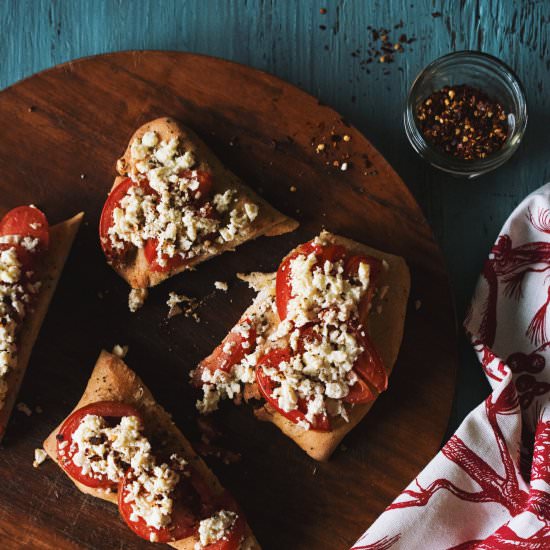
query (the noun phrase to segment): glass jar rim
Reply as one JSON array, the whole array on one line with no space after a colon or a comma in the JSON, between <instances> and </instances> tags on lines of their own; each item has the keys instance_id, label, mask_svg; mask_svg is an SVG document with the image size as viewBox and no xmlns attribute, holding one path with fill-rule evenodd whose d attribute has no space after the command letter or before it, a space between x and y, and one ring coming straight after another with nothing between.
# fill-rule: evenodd
<instances>
[{"instance_id":1,"label":"glass jar rim","mask_svg":"<svg viewBox=\"0 0 550 550\"><path fill-rule=\"evenodd\" d=\"M446 172L469 177L474 177L495 169L509 159L519 146L527 124L527 106L524 87L515 72L505 63L491 54L472 50L463 50L443 55L430 63L416 76L410 87L403 116L406 134L414 150L423 158L434 166ZM438 150L425 139L418 126L414 103L418 94L419 87L429 75L447 63L467 64L480 60L486 68L499 78L502 85L507 87L510 93L514 97L517 108L511 111L515 117L514 128L501 149L483 159L468 160L458 159Z\"/></svg>"}]
</instances>

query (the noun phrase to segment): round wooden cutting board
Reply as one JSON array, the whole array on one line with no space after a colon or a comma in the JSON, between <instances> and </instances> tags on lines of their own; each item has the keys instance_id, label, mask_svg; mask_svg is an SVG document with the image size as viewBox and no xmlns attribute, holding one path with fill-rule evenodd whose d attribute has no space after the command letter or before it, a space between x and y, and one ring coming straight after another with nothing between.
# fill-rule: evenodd
<instances>
[{"instance_id":1,"label":"round wooden cutting board","mask_svg":"<svg viewBox=\"0 0 550 550\"><path fill-rule=\"evenodd\" d=\"M451 406L456 368L455 321L448 280L440 253L424 217L403 182L369 142L335 112L298 89L262 72L214 58L171 52L125 52L71 62L36 75L0 93L0 207L7 209L27 202L40 206L53 224L83 209L87 213L35 348L18 402L44 410L29 417L15 411L0 451L0 538L3 548L83 548L98 549L150 547L127 530L114 506L81 494L52 461L32 469L33 451L78 401L101 348L111 349L114 344L130 344L127 364L137 372L193 443L200 439L193 402L197 397L187 382L187 373L217 345L251 300L252 292L234 277L238 271L274 270L283 256L297 244L314 236L322 227L406 258L413 277L403 345L388 390L327 463L316 463L271 425L258 422L249 408L226 405L215 415L225 435L222 444L243 456L240 462L228 466L215 458L207 460L224 485L237 497L264 549L347 549L437 451L445 430ZM279 209L302 222L299 231L279 237L258 239L153 289L145 306L136 315L128 312L126 284L106 265L98 243L98 217L115 174L115 163L135 129L146 121L164 115L176 117L195 130L232 170ZM166 301L169 290L204 299L198 323L181 315L168 320ZM215 280L229 281L229 293L214 291Z\"/></svg>"}]
</instances>

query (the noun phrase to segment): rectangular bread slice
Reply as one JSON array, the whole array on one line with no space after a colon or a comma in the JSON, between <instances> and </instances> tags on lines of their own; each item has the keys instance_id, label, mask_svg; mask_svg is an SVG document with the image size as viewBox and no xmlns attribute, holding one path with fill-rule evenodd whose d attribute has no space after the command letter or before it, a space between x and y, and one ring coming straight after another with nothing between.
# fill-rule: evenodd
<instances>
[{"instance_id":1,"label":"rectangular bread slice","mask_svg":"<svg viewBox=\"0 0 550 550\"><path fill-rule=\"evenodd\" d=\"M217 478L204 462L194 451L190 443L176 426L167 412L157 403L149 390L135 373L119 357L102 350L82 396L71 413L86 405L101 401L120 401L133 406L139 410L152 432L165 434L168 447L174 446L182 455L200 474L214 495L220 495L224 490ZM98 498L117 504L117 495L85 486L71 478L80 491ZM48 436L44 443L44 448L50 457L58 463L56 436L64 421ZM180 550L193 550L198 540L192 536L169 544ZM241 547L252 550L259 550L260 546L247 525L245 538Z\"/></svg>"},{"instance_id":2,"label":"rectangular bread slice","mask_svg":"<svg viewBox=\"0 0 550 550\"><path fill-rule=\"evenodd\" d=\"M252 203L258 206L257 217L237 232L231 240L220 243L214 240L206 252L198 254L181 265L168 271L155 271L150 269L143 248L138 248L124 262L110 262L114 269L134 288L145 288L154 286L178 273L192 268L203 262L224 252L229 251L250 240L262 236L277 236L297 229L298 223L277 210L245 184L239 177L225 167L204 142L191 130L172 118L165 117L156 119L141 126L132 136L124 154L117 162L117 170L119 175L115 180L111 192L129 176L138 177L137 162L132 156L132 144L141 139L146 133L155 132L161 142L168 142L173 138L178 138L181 149L197 160L192 169L208 172L212 175L213 194L222 193L229 189L234 189L236 202L232 203L232 208L242 208L247 203Z\"/></svg>"},{"instance_id":3,"label":"rectangular bread slice","mask_svg":"<svg viewBox=\"0 0 550 550\"><path fill-rule=\"evenodd\" d=\"M326 242L343 246L353 254L372 256L386 262L388 268L381 272L377 285L379 289L385 289L383 298L379 298L370 311L368 322L368 331L372 341L383 361L388 377L396 362L402 340L406 310L410 287L410 274L404 259L375 249L343 237L324 232L320 235ZM348 410L349 422L339 417L332 421L332 430L327 432L307 430L292 422L267 403L254 412L260 420L272 422L310 456L319 461L327 460L347 433L355 427L367 413L374 403L374 400L364 404L356 404ZM242 315L240 319L255 318L260 311L269 324L267 335L273 334L280 322L278 315L267 304L275 299L275 274L254 273L239 276L259 292L253 303ZM256 393L245 388L245 398Z\"/></svg>"},{"instance_id":4,"label":"rectangular bread slice","mask_svg":"<svg viewBox=\"0 0 550 550\"><path fill-rule=\"evenodd\" d=\"M17 340L18 344L17 363L6 375L8 391L4 405L0 412L0 441L4 434L28 365L32 350L47 312L65 263L84 215L82 212L72 218L50 227L50 242L48 250L37 267L38 274L37 279L43 282L31 312L24 318Z\"/></svg>"}]
</instances>

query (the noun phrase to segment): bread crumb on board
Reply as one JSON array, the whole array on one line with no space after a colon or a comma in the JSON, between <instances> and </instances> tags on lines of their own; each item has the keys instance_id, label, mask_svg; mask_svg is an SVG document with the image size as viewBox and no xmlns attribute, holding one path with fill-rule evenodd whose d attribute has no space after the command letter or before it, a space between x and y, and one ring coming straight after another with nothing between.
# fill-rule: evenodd
<instances>
[{"instance_id":1,"label":"bread crumb on board","mask_svg":"<svg viewBox=\"0 0 550 550\"><path fill-rule=\"evenodd\" d=\"M34 468L38 468L48 457L48 455L44 449L38 448L34 450L34 457L33 466Z\"/></svg>"}]
</instances>

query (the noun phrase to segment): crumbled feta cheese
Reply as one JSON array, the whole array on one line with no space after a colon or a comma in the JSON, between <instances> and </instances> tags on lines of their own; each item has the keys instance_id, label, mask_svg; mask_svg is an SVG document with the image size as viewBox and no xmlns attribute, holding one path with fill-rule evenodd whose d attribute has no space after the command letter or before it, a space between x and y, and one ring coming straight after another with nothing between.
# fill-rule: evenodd
<instances>
[{"instance_id":1,"label":"crumbled feta cheese","mask_svg":"<svg viewBox=\"0 0 550 550\"><path fill-rule=\"evenodd\" d=\"M350 277L346 275L343 260L319 262L315 253L298 255L289 264L292 294L288 302L286 319L280 322L269 338L273 346L282 341L290 348L291 353L288 361L281 362L276 368L265 365L261 367L276 385L272 394L281 409L286 412L295 411L304 400L307 404L305 419L298 424L305 429L307 423L313 423L319 415L341 416L347 420L347 412L342 402L357 381L357 376L352 369L363 350L357 331L350 328L359 321L358 306L365 297L370 284L370 265L365 262L359 263L356 276ZM307 337L303 338L302 327L308 327Z\"/></svg>"},{"instance_id":2,"label":"crumbled feta cheese","mask_svg":"<svg viewBox=\"0 0 550 550\"><path fill-rule=\"evenodd\" d=\"M123 250L128 243L138 248L143 248L146 242L156 241L156 262L162 267L167 265L167 259L179 256L185 260L210 250L214 240L221 244L233 240L238 232L251 223L258 213L258 206L249 202L242 206L231 209L231 205L236 199L236 192L233 188L213 196L211 203L201 201L201 175L193 168L197 163L191 151L183 151L178 138L173 137L167 141L161 141L155 132L146 132L141 139L136 139L129 148L133 164L129 175L135 182L121 200L119 206L113 210L113 222L108 231L110 243L114 250ZM220 216L212 216L212 205Z\"/></svg>"},{"instance_id":3,"label":"crumbled feta cheese","mask_svg":"<svg viewBox=\"0 0 550 550\"><path fill-rule=\"evenodd\" d=\"M228 290L228 284L225 282L220 281L216 281L215 280L214 285L217 290L223 290L221 291L227 292Z\"/></svg>"},{"instance_id":4,"label":"crumbled feta cheese","mask_svg":"<svg viewBox=\"0 0 550 550\"><path fill-rule=\"evenodd\" d=\"M148 290L144 288L142 289L138 288L136 289L131 289L129 294L128 305L131 312L135 312L142 307L148 295Z\"/></svg>"},{"instance_id":5,"label":"crumbled feta cheese","mask_svg":"<svg viewBox=\"0 0 550 550\"><path fill-rule=\"evenodd\" d=\"M21 264L18 259L16 249L13 247L0 251L0 282L4 283L13 284L19 281L21 274Z\"/></svg>"},{"instance_id":6,"label":"crumbled feta cheese","mask_svg":"<svg viewBox=\"0 0 550 550\"><path fill-rule=\"evenodd\" d=\"M41 449L35 449L34 454L33 468L38 468L48 457L47 453L43 449L39 448Z\"/></svg>"},{"instance_id":7,"label":"crumbled feta cheese","mask_svg":"<svg viewBox=\"0 0 550 550\"><path fill-rule=\"evenodd\" d=\"M205 547L214 543L222 539L226 539L229 533L233 527L238 517L236 513L231 511L221 510L212 516L201 521L199 525L199 535L201 547Z\"/></svg>"}]
</instances>

